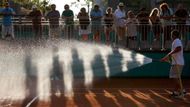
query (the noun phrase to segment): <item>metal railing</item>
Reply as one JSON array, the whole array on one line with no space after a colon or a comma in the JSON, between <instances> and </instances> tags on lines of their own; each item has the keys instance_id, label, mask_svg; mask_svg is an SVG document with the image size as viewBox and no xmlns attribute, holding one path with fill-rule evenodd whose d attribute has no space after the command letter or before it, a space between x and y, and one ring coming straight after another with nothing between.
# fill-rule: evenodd
<instances>
[{"instance_id":1,"label":"metal railing","mask_svg":"<svg viewBox=\"0 0 190 107\"><path fill-rule=\"evenodd\" d=\"M142 24L144 25L138 24L134 25L137 29L133 32L137 32L135 35L131 36L128 33L130 29L131 28L125 28L127 29L124 36L123 36L122 40L119 40L119 39L116 27L114 25L108 29L106 28L106 24L102 23L103 24L99 25L97 31L99 33L94 32L94 28L91 26L97 26L97 25L88 24L86 29L81 30L80 24L79 23L75 21L75 25L66 25L61 19L59 27L55 28L50 28L49 23L48 21L44 20L42 20L41 24L40 39L44 39L55 38L51 35L57 34L56 38L63 39L67 39L71 40L72 39L76 40L101 43L109 45L117 45L131 49L136 50L165 50L170 49L171 45L170 33L172 29L178 29L181 33L181 39L183 43L185 51L186 50L190 50L190 24L183 24L179 25L175 24L166 25L164 26L160 25ZM23 18L18 18L13 21L15 39L35 39L36 34L35 34L33 26L31 21Z\"/></svg>"}]
</instances>

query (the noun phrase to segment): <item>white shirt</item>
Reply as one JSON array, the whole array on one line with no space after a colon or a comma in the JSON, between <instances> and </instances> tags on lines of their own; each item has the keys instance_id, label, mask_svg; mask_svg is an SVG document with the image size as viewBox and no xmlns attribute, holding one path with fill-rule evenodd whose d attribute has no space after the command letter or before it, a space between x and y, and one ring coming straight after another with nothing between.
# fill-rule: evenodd
<instances>
[{"instance_id":1,"label":"white shirt","mask_svg":"<svg viewBox=\"0 0 190 107\"><path fill-rule=\"evenodd\" d=\"M125 19L121 19L124 17L125 17L125 11L121 11L120 9L116 9L114 13L115 21L116 26L124 27L125 25Z\"/></svg>"},{"instance_id":2,"label":"white shirt","mask_svg":"<svg viewBox=\"0 0 190 107\"><path fill-rule=\"evenodd\" d=\"M176 49L175 48L179 47L180 46L181 47L181 51L180 51L176 53L172 54L172 65L177 65L175 64L180 65L184 65L184 61L183 52L183 46L181 40L177 38L177 39L174 40L172 44L172 51Z\"/></svg>"},{"instance_id":3,"label":"white shirt","mask_svg":"<svg viewBox=\"0 0 190 107\"><path fill-rule=\"evenodd\" d=\"M162 11L160 11L160 16L172 16L173 14L173 12L171 8L169 8L169 12L166 12L164 15ZM163 26L172 24L172 20L170 19L171 20L161 19L162 24Z\"/></svg>"},{"instance_id":4,"label":"white shirt","mask_svg":"<svg viewBox=\"0 0 190 107\"><path fill-rule=\"evenodd\" d=\"M127 30L127 35L128 37L132 37L137 36L137 24L136 26L137 22L137 19L135 18L129 18L126 20Z\"/></svg>"}]
</instances>

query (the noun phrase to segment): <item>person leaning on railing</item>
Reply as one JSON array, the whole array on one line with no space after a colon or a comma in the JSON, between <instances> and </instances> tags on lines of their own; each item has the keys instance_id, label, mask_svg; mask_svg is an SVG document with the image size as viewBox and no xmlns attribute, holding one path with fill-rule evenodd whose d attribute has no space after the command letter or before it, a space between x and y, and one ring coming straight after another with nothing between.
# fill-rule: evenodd
<instances>
[{"instance_id":1,"label":"person leaning on railing","mask_svg":"<svg viewBox=\"0 0 190 107\"><path fill-rule=\"evenodd\" d=\"M77 16L77 17L79 20L80 27L79 34L82 38L83 40L87 40L88 38L89 30L88 32L88 27L90 23L90 21L88 13L87 13L85 8L83 6L80 10L80 11Z\"/></svg>"},{"instance_id":2,"label":"person leaning on railing","mask_svg":"<svg viewBox=\"0 0 190 107\"><path fill-rule=\"evenodd\" d=\"M67 3L64 7L65 10L62 12L62 17L64 21L65 27L64 25L64 29L65 33L64 34L65 38L70 39L73 37L74 27L74 14L72 10L70 10L70 8L68 4Z\"/></svg>"},{"instance_id":3,"label":"person leaning on railing","mask_svg":"<svg viewBox=\"0 0 190 107\"><path fill-rule=\"evenodd\" d=\"M136 16L136 18L137 18L139 23L138 27L138 31L140 35L141 40L143 41L147 41L150 31L149 15L149 11L148 13L145 7L144 7L142 8L141 8L139 12Z\"/></svg>"},{"instance_id":4,"label":"person leaning on railing","mask_svg":"<svg viewBox=\"0 0 190 107\"><path fill-rule=\"evenodd\" d=\"M12 21L12 17L15 13L12 8L9 7L9 3L7 1L5 4L5 8L1 11L0 15L4 16L3 17L2 26L2 39L4 39L8 37L11 37L12 39L16 38L14 36L14 31Z\"/></svg>"},{"instance_id":5,"label":"person leaning on railing","mask_svg":"<svg viewBox=\"0 0 190 107\"><path fill-rule=\"evenodd\" d=\"M79 14L78 12L77 18L79 19L80 27L81 29L86 30L88 26L90 23L89 17L88 13L87 13L85 8L83 8L85 7L81 8Z\"/></svg>"},{"instance_id":6,"label":"person leaning on railing","mask_svg":"<svg viewBox=\"0 0 190 107\"><path fill-rule=\"evenodd\" d=\"M187 27L186 22L188 18L188 13L186 9L184 8L183 4L178 4L177 10L175 11L174 15L174 19L177 25L177 29L181 32L182 36L182 40L185 40L186 42L187 38L186 36L185 36L187 31Z\"/></svg>"},{"instance_id":7,"label":"person leaning on railing","mask_svg":"<svg viewBox=\"0 0 190 107\"><path fill-rule=\"evenodd\" d=\"M111 39L112 39L111 34L111 33L113 30L113 24L114 18L112 10L111 6L110 8L109 6L106 10L106 14L104 16L105 30L105 36L106 42L108 45Z\"/></svg>"},{"instance_id":8,"label":"person leaning on railing","mask_svg":"<svg viewBox=\"0 0 190 107\"><path fill-rule=\"evenodd\" d=\"M118 39L117 43L118 41L118 44L124 44L125 40L124 37L125 39L126 25L125 26L126 18L126 14L124 13L126 13L124 8L124 4L122 2L120 3L119 4L117 9L116 9L114 13L114 17L115 21L114 20L116 28L116 30Z\"/></svg>"},{"instance_id":9,"label":"person leaning on railing","mask_svg":"<svg viewBox=\"0 0 190 107\"><path fill-rule=\"evenodd\" d=\"M137 40L137 24L138 22L133 11L130 10L126 13L127 15L128 16L126 20L127 34L126 32L127 36L126 34L127 39L126 37L127 41L126 39L127 44L126 42L126 47L133 47L131 46L136 44L133 42ZM132 43L134 44L131 44Z\"/></svg>"},{"instance_id":10,"label":"person leaning on railing","mask_svg":"<svg viewBox=\"0 0 190 107\"><path fill-rule=\"evenodd\" d=\"M151 24L152 29L154 36L154 41L160 41L161 39L161 35L163 31L161 24L160 17L160 13L158 8L154 8L154 10L153 8L149 16L149 17Z\"/></svg>"},{"instance_id":11,"label":"person leaning on railing","mask_svg":"<svg viewBox=\"0 0 190 107\"><path fill-rule=\"evenodd\" d=\"M30 17L28 18L32 19L32 23L34 35L34 39L37 39L35 40L40 39L42 38L42 28L41 21L42 15L40 10L38 10L36 5L33 5L32 7L32 11L29 13L27 17Z\"/></svg>"},{"instance_id":12,"label":"person leaning on railing","mask_svg":"<svg viewBox=\"0 0 190 107\"><path fill-rule=\"evenodd\" d=\"M103 16L102 13L102 12L99 7L99 5L94 5L94 7L90 13L91 21L92 27L91 25L91 30L93 34L95 41L98 41L96 42L100 41L100 33L102 30L102 25L101 21Z\"/></svg>"},{"instance_id":13,"label":"person leaning on railing","mask_svg":"<svg viewBox=\"0 0 190 107\"><path fill-rule=\"evenodd\" d=\"M162 3L160 6L160 18L162 23L164 34L164 43L165 45L165 41L170 41L171 40L170 35L172 24L173 12L171 8L168 7L170 6L166 3Z\"/></svg>"},{"instance_id":14,"label":"person leaning on railing","mask_svg":"<svg viewBox=\"0 0 190 107\"><path fill-rule=\"evenodd\" d=\"M49 28L49 37L53 39L58 38L60 36L60 32L59 23L60 14L58 10L56 10L56 6L57 5L53 4L51 6L51 11L47 13L46 18L47 19L49 20L49 25L50 23Z\"/></svg>"}]
</instances>

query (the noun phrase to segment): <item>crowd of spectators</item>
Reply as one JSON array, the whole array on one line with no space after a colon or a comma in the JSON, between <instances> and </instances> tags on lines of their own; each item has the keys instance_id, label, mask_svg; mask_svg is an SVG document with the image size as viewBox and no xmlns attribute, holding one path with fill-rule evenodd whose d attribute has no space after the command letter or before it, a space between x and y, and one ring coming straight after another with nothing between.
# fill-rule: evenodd
<instances>
[{"instance_id":1,"label":"crowd of spectators","mask_svg":"<svg viewBox=\"0 0 190 107\"><path fill-rule=\"evenodd\" d=\"M88 40L88 34L92 33L94 41L100 41L102 36L102 32L104 32L104 36L106 42L109 43L113 37L111 37L111 33L116 32L116 42L119 44L123 44L124 46L128 46L130 41L135 40L138 38L142 41L147 41L152 32L153 37L153 41L160 41L162 40L167 41L171 40L170 35L170 31L175 27L182 35L182 39L188 40L187 33L188 29L187 24L189 16L188 10L184 8L183 4L179 4L174 11L169 6L167 3L160 4L159 8L153 8L150 12L145 8L139 9L139 12L135 12L132 10L127 11L124 9L128 8L122 3L118 3L118 7L115 11L110 7L107 8L105 14L103 12L98 5L94 5L91 11L88 13L84 7L82 7L77 15L77 19L79 19L79 30L80 28L79 34L84 40ZM61 34L61 30L65 31L65 39L70 39L74 38L74 12L70 8L68 4L64 5L64 10L61 15L57 9L56 11L56 4L51 4L51 10L45 15L45 19L49 21L49 38L54 39L59 38ZM12 8L11 8L7 2L5 8L0 12L3 17L2 24L2 37L3 39L10 35L14 40L14 30L13 30L11 17L15 14ZM38 39L42 38L42 24L41 20L43 16L40 10L34 5L31 12L27 16L27 18L31 19L33 27L34 38ZM64 29L60 29L60 19L64 20ZM162 36L163 33L163 38Z\"/></svg>"}]
</instances>

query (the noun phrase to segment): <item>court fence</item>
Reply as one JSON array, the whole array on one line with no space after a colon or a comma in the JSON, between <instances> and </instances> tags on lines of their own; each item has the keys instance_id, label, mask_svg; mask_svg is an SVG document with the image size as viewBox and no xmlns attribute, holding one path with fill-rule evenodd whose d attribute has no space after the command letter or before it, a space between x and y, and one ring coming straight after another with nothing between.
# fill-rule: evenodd
<instances>
[{"instance_id":1,"label":"court fence","mask_svg":"<svg viewBox=\"0 0 190 107\"><path fill-rule=\"evenodd\" d=\"M123 31L121 31L125 33L122 35L118 35L120 34L115 25L109 27L104 23L100 24L100 23L96 24L82 25L77 21L74 22L74 24L70 25L64 23L64 21L60 20L59 26L55 28L51 27L49 23L49 21L43 20L42 20L41 24L38 29L34 26L30 20L19 18L18 18L13 21L13 24L15 39L36 39L36 37L39 39L49 39L53 38L60 39L77 40L86 42L90 42L106 44L107 45L118 46L131 49L134 50L149 50L147 51L156 50L167 50L171 48L171 45L172 41L170 35L171 35L171 31L172 29L176 29L180 31L181 37L185 51L189 51L190 49L190 24L175 24L175 23L167 25L162 25L140 24L135 24L132 28L128 27L125 27ZM2 30L2 27L0 27L0 30Z\"/></svg>"}]
</instances>

